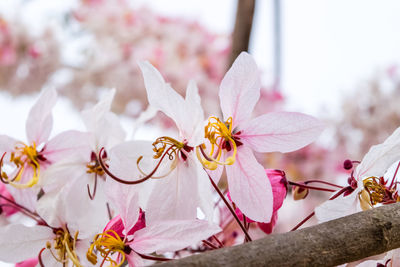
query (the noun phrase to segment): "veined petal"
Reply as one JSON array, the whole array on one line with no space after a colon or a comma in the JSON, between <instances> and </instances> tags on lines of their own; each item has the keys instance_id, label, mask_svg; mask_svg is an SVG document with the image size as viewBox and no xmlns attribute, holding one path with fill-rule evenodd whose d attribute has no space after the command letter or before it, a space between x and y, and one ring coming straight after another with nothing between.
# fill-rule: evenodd
<instances>
[{"instance_id":1,"label":"veined petal","mask_svg":"<svg viewBox=\"0 0 400 267\"><path fill-rule=\"evenodd\" d=\"M137 187L133 186L128 186L124 184L119 183L111 179L107 179L105 186L105 192L107 197L116 208L117 210L117 214L120 214L126 232L133 228L137 221L139 217L139 204L138 191Z\"/></svg>"},{"instance_id":2,"label":"veined petal","mask_svg":"<svg viewBox=\"0 0 400 267\"><path fill-rule=\"evenodd\" d=\"M21 224L11 224L4 227L0 227L0 244L1 248L0 253L0 260L5 262L16 263L30 258L37 257L41 249L45 247L48 240L52 240L54 236L51 228L42 226L38 226L28 227Z\"/></svg>"},{"instance_id":3,"label":"veined petal","mask_svg":"<svg viewBox=\"0 0 400 267\"><path fill-rule=\"evenodd\" d=\"M1 157L4 152L8 152L8 153L14 150L15 149L15 145L17 141L17 140L13 138L6 135L0 135L0 151L1 155L0 155Z\"/></svg>"},{"instance_id":4,"label":"veined petal","mask_svg":"<svg viewBox=\"0 0 400 267\"><path fill-rule=\"evenodd\" d=\"M90 159L91 147L89 146L89 142L91 135L88 133L72 130L70 131L66 131L59 134L53 138L47 143L45 148L44 155L51 163L73 156L75 162L77 158L83 162Z\"/></svg>"},{"instance_id":5,"label":"veined petal","mask_svg":"<svg viewBox=\"0 0 400 267\"><path fill-rule=\"evenodd\" d=\"M199 204L201 209L205 215L205 218L211 222L213 217L214 207L213 194L213 190L207 174L200 163L200 162L193 158L193 162L197 165L197 174L198 188L198 192Z\"/></svg>"},{"instance_id":6,"label":"veined petal","mask_svg":"<svg viewBox=\"0 0 400 267\"><path fill-rule=\"evenodd\" d=\"M184 105L184 109L185 111L182 117L182 123L178 126L181 132L181 137L186 138L190 145L195 146L203 143L204 135L204 113L201 104L201 99L199 95L197 86L194 81L190 80L188 85Z\"/></svg>"},{"instance_id":7,"label":"veined petal","mask_svg":"<svg viewBox=\"0 0 400 267\"><path fill-rule=\"evenodd\" d=\"M232 165L227 165L226 168L230 195L232 200L243 213L252 220L259 222L270 222L273 210L273 195L270 182L264 169L257 161L252 151L248 148L242 145L238 150L236 157L236 162Z\"/></svg>"},{"instance_id":8,"label":"veined petal","mask_svg":"<svg viewBox=\"0 0 400 267\"><path fill-rule=\"evenodd\" d=\"M155 181L154 182L154 188L149 198L146 210L146 220L151 225L154 221L169 220L178 220L195 219L197 216L197 207L199 207L198 198L198 182L197 171L194 162L190 162L188 157L186 162L179 161L176 168L168 176Z\"/></svg>"},{"instance_id":9,"label":"veined petal","mask_svg":"<svg viewBox=\"0 0 400 267\"><path fill-rule=\"evenodd\" d=\"M210 224L206 221L198 220L179 220L175 221L169 221L159 222L153 225L144 228L134 233L134 240L130 246L135 252L147 254L153 252L160 253L171 252L179 250L194 244L215 234L221 231L219 226Z\"/></svg>"},{"instance_id":10,"label":"veined petal","mask_svg":"<svg viewBox=\"0 0 400 267\"><path fill-rule=\"evenodd\" d=\"M28 140L31 145L35 141L37 146L42 143L47 141L50 135L53 124L53 120L51 112L56 103L57 99L57 93L55 89L45 89L41 94L39 98L35 104L31 109L28 116L26 123L26 132Z\"/></svg>"},{"instance_id":11,"label":"veined petal","mask_svg":"<svg viewBox=\"0 0 400 267\"><path fill-rule=\"evenodd\" d=\"M143 74L145 85L150 105L163 112L175 122L183 139L187 139L191 145L198 145L202 141L204 116L200 98L196 84L192 81L189 82L186 93L186 97L185 99L174 90L170 85L166 83L157 69L147 62L138 62Z\"/></svg>"},{"instance_id":12,"label":"veined petal","mask_svg":"<svg viewBox=\"0 0 400 267\"><path fill-rule=\"evenodd\" d=\"M126 255L126 259L129 267L134 267L145 266L144 261L141 257L134 252L132 251L130 254Z\"/></svg>"},{"instance_id":13,"label":"veined petal","mask_svg":"<svg viewBox=\"0 0 400 267\"><path fill-rule=\"evenodd\" d=\"M260 95L260 77L258 68L253 58L247 52L242 52L237 58L221 82L219 94L221 107L225 120L232 116L233 120L233 126L234 128L249 119L256 103L259 99Z\"/></svg>"},{"instance_id":14,"label":"veined petal","mask_svg":"<svg viewBox=\"0 0 400 267\"><path fill-rule=\"evenodd\" d=\"M122 142L125 138L126 134L121 125L119 121L118 116L111 112L111 105L113 98L115 94L115 88L107 93L95 106L82 112L82 117L88 131L94 134L94 138L91 141L91 146L93 151L97 152L102 147L110 148Z\"/></svg>"},{"instance_id":15,"label":"veined petal","mask_svg":"<svg viewBox=\"0 0 400 267\"><path fill-rule=\"evenodd\" d=\"M384 143L372 146L368 152L364 157L361 162L357 167L355 171L355 177L358 179L363 177L376 176L378 177L383 175L390 166L397 161L400 160L400 128L397 128L392 134L392 135L387 138Z\"/></svg>"},{"instance_id":16,"label":"veined petal","mask_svg":"<svg viewBox=\"0 0 400 267\"><path fill-rule=\"evenodd\" d=\"M150 63L146 61L147 62L138 62L140 68L143 74L144 81L147 93L149 104L166 114L169 117L174 120L178 127L178 126L182 120L180 116L183 116L184 107L184 101L183 97L176 92L170 85L165 82L162 76L155 67L153 67Z\"/></svg>"},{"instance_id":17,"label":"veined petal","mask_svg":"<svg viewBox=\"0 0 400 267\"><path fill-rule=\"evenodd\" d=\"M320 223L332 220L352 214L361 211L358 198L358 194L359 190L355 190L354 192L349 195L345 196L340 196L332 200L328 200L323 203L315 208L315 214L317 218Z\"/></svg>"},{"instance_id":18,"label":"veined petal","mask_svg":"<svg viewBox=\"0 0 400 267\"><path fill-rule=\"evenodd\" d=\"M242 127L240 137L242 142L250 146L254 150L260 152L290 152L301 148L316 140L324 128L323 124L318 120L311 116L299 113L291 112L272 112L267 114L254 118Z\"/></svg>"}]
</instances>

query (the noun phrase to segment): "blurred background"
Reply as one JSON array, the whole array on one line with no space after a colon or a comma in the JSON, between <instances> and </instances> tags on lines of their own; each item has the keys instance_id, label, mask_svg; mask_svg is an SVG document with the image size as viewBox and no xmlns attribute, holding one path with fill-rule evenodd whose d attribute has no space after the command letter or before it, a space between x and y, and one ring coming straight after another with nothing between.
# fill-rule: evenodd
<instances>
[{"instance_id":1,"label":"blurred background","mask_svg":"<svg viewBox=\"0 0 400 267\"><path fill-rule=\"evenodd\" d=\"M1 133L25 139L24 127L27 113L42 88L55 87L62 96L54 111L55 133L72 128L83 129L79 114L81 109L91 106L109 87L118 89L113 110L120 115L126 130L131 132L137 118L148 107L142 78L136 60L147 60L157 67L174 88L183 94L189 80L194 79L198 84L206 114L219 114L218 85L238 52L246 49L253 55L262 72L262 96L254 113L260 114L276 110L305 112L326 121L327 129L317 142L297 152L285 154L271 154L259 158L266 168L284 169L289 180L322 179L346 185L348 174L341 168L344 159L361 160L371 145L382 142L400 123L400 71L398 67L400 60L400 35L396 33L400 24L400 2L395 0L380 1L364 0L345 1L341 0L258 0L181 1L108 0L12 0L0 2L0 113ZM317 205L329 196L312 193L305 201L287 201L279 215L281 220L292 223L301 220ZM161 115L134 133L136 138L153 139L156 133L172 127L171 121ZM276 232L286 231L295 226L277 223Z\"/></svg>"}]
</instances>

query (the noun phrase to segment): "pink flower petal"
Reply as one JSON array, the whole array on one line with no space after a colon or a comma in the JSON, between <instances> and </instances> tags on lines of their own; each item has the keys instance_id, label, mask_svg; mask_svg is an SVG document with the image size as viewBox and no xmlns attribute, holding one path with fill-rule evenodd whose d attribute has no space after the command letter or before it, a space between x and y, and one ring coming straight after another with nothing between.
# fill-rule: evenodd
<instances>
[{"instance_id":1,"label":"pink flower petal","mask_svg":"<svg viewBox=\"0 0 400 267\"><path fill-rule=\"evenodd\" d=\"M287 193L287 183L286 179L285 174L283 171L271 169L266 169L265 171L267 174L272 187L273 196L274 198L273 202L274 202L273 208L274 212L278 211L278 210L282 205Z\"/></svg>"},{"instance_id":2,"label":"pink flower petal","mask_svg":"<svg viewBox=\"0 0 400 267\"><path fill-rule=\"evenodd\" d=\"M226 121L231 115L233 119L234 128L249 119L256 103L260 96L260 80L258 68L253 58L247 52L242 52L237 58L221 82L219 94L221 108Z\"/></svg>"},{"instance_id":3,"label":"pink flower petal","mask_svg":"<svg viewBox=\"0 0 400 267\"><path fill-rule=\"evenodd\" d=\"M271 185L267 177L267 175L264 169L257 161L252 151L248 148L242 145L238 150L236 158L236 162L232 165L227 165L226 168L230 193L233 201L237 206L246 216L255 221L262 222L270 222L273 210L273 195Z\"/></svg>"},{"instance_id":4,"label":"pink flower petal","mask_svg":"<svg viewBox=\"0 0 400 267\"><path fill-rule=\"evenodd\" d=\"M31 145L35 141L37 146L47 141L50 135L53 124L53 120L51 112L56 103L57 99L57 93L55 89L45 89L41 94L39 98L35 104L31 109L28 116L26 123L26 132L28 140Z\"/></svg>"},{"instance_id":5,"label":"pink flower petal","mask_svg":"<svg viewBox=\"0 0 400 267\"><path fill-rule=\"evenodd\" d=\"M30 258L37 257L41 249L46 246L46 242L53 239L54 235L52 229L48 227L41 226L37 226L29 227L19 224L15 224L13 225L8 225L0 228L0 244L1 248L0 253L0 260L6 262L14 263L23 261Z\"/></svg>"},{"instance_id":6,"label":"pink flower petal","mask_svg":"<svg viewBox=\"0 0 400 267\"><path fill-rule=\"evenodd\" d=\"M290 152L301 148L309 144L317 139L323 129L323 124L318 120L313 117L304 114L291 112L273 112L255 118L241 127L240 141L250 146L254 150L258 152Z\"/></svg>"},{"instance_id":7,"label":"pink flower petal","mask_svg":"<svg viewBox=\"0 0 400 267\"><path fill-rule=\"evenodd\" d=\"M28 259L22 262L16 264L15 267L35 267L38 263L38 258L36 257L34 258Z\"/></svg>"},{"instance_id":8,"label":"pink flower petal","mask_svg":"<svg viewBox=\"0 0 400 267\"><path fill-rule=\"evenodd\" d=\"M151 226L148 226L138 231L134 235L134 240L130 246L135 252L147 254L155 252L158 253L173 252L195 244L200 241L209 237L221 231L221 230L218 226L209 224L208 222L200 220L179 220L177 221L169 221L159 222Z\"/></svg>"},{"instance_id":9,"label":"pink flower petal","mask_svg":"<svg viewBox=\"0 0 400 267\"><path fill-rule=\"evenodd\" d=\"M257 223L258 227L264 232L267 234L271 234L274 227L277 221L278 215L277 211L276 213L275 211L272 216L271 221L270 223Z\"/></svg>"}]
</instances>

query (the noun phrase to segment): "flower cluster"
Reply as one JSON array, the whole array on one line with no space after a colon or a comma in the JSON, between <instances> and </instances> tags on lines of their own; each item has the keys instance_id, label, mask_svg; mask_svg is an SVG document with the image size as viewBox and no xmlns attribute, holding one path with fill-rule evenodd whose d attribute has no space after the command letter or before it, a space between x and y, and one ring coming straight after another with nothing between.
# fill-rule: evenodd
<instances>
[{"instance_id":1,"label":"flower cluster","mask_svg":"<svg viewBox=\"0 0 400 267\"><path fill-rule=\"evenodd\" d=\"M82 118L86 128L84 132L73 130L63 132L51 138L52 122L52 108L56 105L57 94L54 89L44 90L30 112L26 124L26 142L0 134L1 172L0 211L11 220L0 227L0 260L8 262L26 261L43 266L63 265L72 266L121 266L125 261L131 266L142 266L144 260L168 260L192 253L210 250L236 243L237 233L233 235L227 228L232 220L239 225L247 242L252 240L248 230L255 222L265 233L270 233L276 222L277 213L286 195L288 183L282 171L265 169L255 158L254 152L289 152L307 145L316 139L324 127L317 119L304 114L288 112L273 112L251 119L251 113L260 96L259 71L252 57L246 53L241 53L225 76L220 86L219 94L223 118L212 116L205 120L196 83L190 81L184 98L173 89L149 62L140 62L149 103L174 121L179 134L162 136L153 141L125 140L125 133L115 114L110 111L115 91L111 90L93 107L82 112ZM218 182L225 168L229 184L224 193L219 189ZM15 213L24 215L25 221L12 221ZM226 206L221 209L220 201L215 202L214 189ZM167 252L174 252L173 257L165 257Z\"/></svg>"}]
</instances>

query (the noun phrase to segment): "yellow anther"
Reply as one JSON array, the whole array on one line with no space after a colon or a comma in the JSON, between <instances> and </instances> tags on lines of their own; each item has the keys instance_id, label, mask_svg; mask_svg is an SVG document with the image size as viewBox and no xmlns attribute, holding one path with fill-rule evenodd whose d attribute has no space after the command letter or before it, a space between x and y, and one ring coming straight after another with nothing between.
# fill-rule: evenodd
<instances>
[{"instance_id":1,"label":"yellow anther","mask_svg":"<svg viewBox=\"0 0 400 267\"><path fill-rule=\"evenodd\" d=\"M100 252L101 257L106 261L110 262L110 266L117 267L121 266L124 262L126 257L124 251L125 247L125 243L114 230L108 230L102 233L95 236L93 242L89 248L87 254L87 258L94 266L97 262L97 256L94 251ZM110 257L115 253L119 253L121 257L119 263L118 263Z\"/></svg>"},{"instance_id":2,"label":"yellow anther","mask_svg":"<svg viewBox=\"0 0 400 267\"><path fill-rule=\"evenodd\" d=\"M213 162L207 162L209 161L205 162L205 167L210 170L214 170L217 169L218 165L217 163L212 161Z\"/></svg>"},{"instance_id":3,"label":"yellow anther","mask_svg":"<svg viewBox=\"0 0 400 267\"><path fill-rule=\"evenodd\" d=\"M235 163L235 157L231 156L227 158L225 162L227 165L231 165Z\"/></svg>"},{"instance_id":4,"label":"yellow anther","mask_svg":"<svg viewBox=\"0 0 400 267\"><path fill-rule=\"evenodd\" d=\"M233 122L232 117L228 118L228 119L225 123L220 121L217 117L210 117L207 124L205 128L205 136L209 141L211 145L211 148L206 160L204 161L212 161L217 164L224 165L232 165L236 160L237 146L232 133L233 129ZM222 151L225 145L227 146L229 145L233 151L233 154L224 161L220 161L222 155ZM208 169L208 165L202 162L203 166L204 166ZM227 151L226 152L230 151L230 149Z\"/></svg>"},{"instance_id":5,"label":"yellow anther","mask_svg":"<svg viewBox=\"0 0 400 267\"><path fill-rule=\"evenodd\" d=\"M4 172L1 173L1 177L4 182L9 184L15 187L20 189L27 188L34 186L38 182L40 173L40 166L38 160L39 155L37 151L36 145L34 142L31 147L23 143L17 143L19 144L15 147L15 151L11 153L10 159L10 163L13 163L18 169L18 170L15 176L11 178ZM28 182L24 183L17 183L21 181L22 177L24 171L27 166L31 167L33 171L33 176Z\"/></svg>"}]
</instances>

